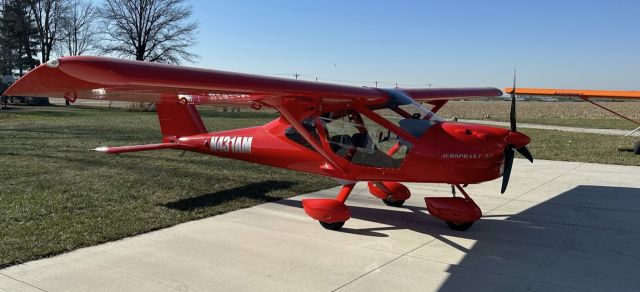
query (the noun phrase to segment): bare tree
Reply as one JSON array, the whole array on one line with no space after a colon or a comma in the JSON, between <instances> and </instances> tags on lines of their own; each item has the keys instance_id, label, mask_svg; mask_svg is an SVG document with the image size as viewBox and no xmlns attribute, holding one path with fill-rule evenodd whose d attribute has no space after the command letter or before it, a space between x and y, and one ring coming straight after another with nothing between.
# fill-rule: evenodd
<instances>
[{"instance_id":1,"label":"bare tree","mask_svg":"<svg viewBox=\"0 0 640 292\"><path fill-rule=\"evenodd\" d=\"M96 8L93 3L86 0L71 0L71 4L68 10L61 28L61 36L60 41L56 47L59 55L75 56L84 54L97 48L98 44L97 33L95 24L97 15Z\"/></svg>"},{"instance_id":2,"label":"bare tree","mask_svg":"<svg viewBox=\"0 0 640 292\"><path fill-rule=\"evenodd\" d=\"M188 51L189 47L195 43L195 36L198 25L197 21L188 21L191 14L191 7L184 4L184 0L106 0L100 13L105 23L105 34L107 39L102 48L105 53L115 54L122 57L154 62L179 64L183 60L192 63L198 56Z\"/></svg>"},{"instance_id":3,"label":"bare tree","mask_svg":"<svg viewBox=\"0 0 640 292\"><path fill-rule=\"evenodd\" d=\"M30 0L30 4L34 19L36 23L40 43L41 59L42 63L47 62L50 58L52 49L54 48L55 42L59 39L59 35L62 25L65 20L68 1L62 0Z\"/></svg>"}]
</instances>

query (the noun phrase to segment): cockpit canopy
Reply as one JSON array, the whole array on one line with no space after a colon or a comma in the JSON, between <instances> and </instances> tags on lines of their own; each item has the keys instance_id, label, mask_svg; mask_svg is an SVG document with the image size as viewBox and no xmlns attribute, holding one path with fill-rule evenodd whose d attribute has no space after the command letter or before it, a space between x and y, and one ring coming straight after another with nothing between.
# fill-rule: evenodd
<instances>
[{"instance_id":1,"label":"cockpit canopy","mask_svg":"<svg viewBox=\"0 0 640 292\"><path fill-rule=\"evenodd\" d=\"M384 125L380 121L376 122L354 109L324 113L319 117L311 117L302 121L301 124L319 141L320 137L324 136L333 153L356 164L376 167L399 168L407 154L413 147L412 143L390 129L389 124ZM424 135L431 126L442 121L440 117L412 99L399 89L385 89L391 98L387 104L373 109L373 113L386 121L395 125L408 134L418 139ZM292 127L285 132L289 138L309 148L310 146ZM324 135L317 133L318 129L323 129ZM321 128L315 123L322 123Z\"/></svg>"}]
</instances>

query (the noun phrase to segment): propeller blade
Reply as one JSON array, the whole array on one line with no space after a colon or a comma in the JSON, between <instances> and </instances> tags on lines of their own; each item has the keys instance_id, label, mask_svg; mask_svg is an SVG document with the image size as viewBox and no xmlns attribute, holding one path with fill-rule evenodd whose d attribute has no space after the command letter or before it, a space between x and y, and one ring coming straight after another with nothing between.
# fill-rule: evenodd
<instances>
[{"instance_id":1,"label":"propeller blade","mask_svg":"<svg viewBox=\"0 0 640 292\"><path fill-rule=\"evenodd\" d=\"M518 153L519 153L529 160L531 162L533 162L533 157L529 150L525 147L518 148L516 149Z\"/></svg>"},{"instance_id":2,"label":"propeller blade","mask_svg":"<svg viewBox=\"0 0 640 292\"><path fill-rule=\"evenodd\" d=\"M511 146L507 146L505 150L505 160L503 172L503 178L502 182L501 193L505 192L508 184L512 168L514 158L515 154L514 150Z\"/></svg>"},{"instance_id":3,"label":"propeller blade","mask_svg":"<svg viewBox=\"0 0 640 292\"><path fill-rule=\"evenodd\" d=\"M514 69L513 84L512 90L511 93L511 104L510 117L510 121L511 131L516 131L516 94L515 96L516 88L516 69Z\"/></svg>"}]
</instances>

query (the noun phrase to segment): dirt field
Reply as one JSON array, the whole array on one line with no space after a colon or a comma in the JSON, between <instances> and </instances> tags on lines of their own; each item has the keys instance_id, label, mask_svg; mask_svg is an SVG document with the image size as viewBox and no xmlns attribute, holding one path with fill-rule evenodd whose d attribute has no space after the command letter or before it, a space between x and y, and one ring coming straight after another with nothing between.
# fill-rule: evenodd
<instances>
[{"instance_id":1,"label":"dirt field","mask_svg":"<svg viewBox=\"0 0 640 292\"><path fill-rule=\"evenodd\" d=\"M616 116L587 102L518 102L517 107L518 119L616 119ZM444 117L455 117L473 119L507 120L509 116L510 103L507 101L450 101L437 113ZM640 102L599 102L604 106L629 117L640 119Z\"/></svg>"}]
</instances>

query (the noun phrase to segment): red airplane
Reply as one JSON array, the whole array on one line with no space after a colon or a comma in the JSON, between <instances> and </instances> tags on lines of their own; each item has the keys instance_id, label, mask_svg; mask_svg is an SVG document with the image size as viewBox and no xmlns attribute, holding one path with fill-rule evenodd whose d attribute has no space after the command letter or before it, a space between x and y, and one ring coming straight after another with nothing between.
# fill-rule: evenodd
<instances>
[{"instance_id":1,"label":"red airplane","mask_svg":"<svg viewBox=\"0 0 640 292\"><path fill-rule=\"evenodd\" d=\"M63 97L72 102L79 98L118 100L155 103L163 137L162 143L115 147L99 147L94 150L110 154L165 149L173 149L196 152L332 177L344 186L335 199L306 199L302 201L305 212L327 229L339 230L351 215L345 202L356 182L367 181L370 192L389 206L401 207L411 193L401 182L442 183L452 184L453 197L426 197L425 201L430 214L444 221L453 229L466 230L482 216L481 210L462 187L503 177L501 192L506 190L516 150L533 162L533 157L525 146L531 141L528 136L516 131L515 114L515 98L512 98L511 130L487 126L445 121L435 114L448 100L473 97L501 96L502 92L497 88L384 89L338 85L243 74L151 63L98 57L77 56L52 60L29 72L4 93L9 96ZM263 107L276 109L280 114L278 118L262 126L218 132L207 131L195 106L205 104L228 105L247 105L257 110ZM454 186L463 196L456 197ZM426 109L420 102L431 105Z\"/></svg>"}]
</instances>

